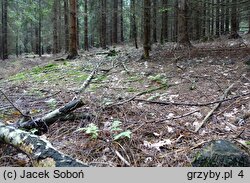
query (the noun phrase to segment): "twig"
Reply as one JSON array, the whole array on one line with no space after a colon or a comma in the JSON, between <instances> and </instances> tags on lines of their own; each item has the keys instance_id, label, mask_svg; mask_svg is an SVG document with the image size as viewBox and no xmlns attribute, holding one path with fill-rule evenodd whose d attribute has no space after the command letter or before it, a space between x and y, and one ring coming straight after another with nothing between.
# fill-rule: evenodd
<instances>
[{"instance_id":1,"label":"twig","mask_svg":"<svg viewBox=\"0 0 250 183\"><path fill-rule=\"evenodd\" d=\"M105 107L108 108L116 106L122 105L131 101L135 99L136 97L149 93L162 89L169 86L169 85L164 84L164 85L161 86L156 88L151 89L138 93L132 97L128 99L118 103L114 104L112 104Z\"/></svg>"},{"instance_id":2,"label":"twig","mask_svg":"<svg viewBox=\"0 0 250 183\"><path fill-rule=\"evenodd\" d=\"M115 154L119 157L119 159L123 161L127 166L131 166L129 162L123 157L122 156L117 150L115 150Z\"/></svg>"},{"instance_id":3,"label":"twig","mask_svg":"<svg viewBox=\"0 0 250 183\"><path fill-rule=\"evenodd\" d=\"M183 115L170 118L167 118L161 119L157 121L153 120L146 122L144 122L138 127L132 131L133 133L139 129L147 123L158 123L163 122L167 120L173 120L183 118L193 114L200 111L201 110L198 110L194 111L184 114Z\"/></svg>"},{"instance_id":4,"label":"twig","mask_svg":"<svg viewBox=\"0 0 250 183\"><path fill-rule=\"evenodd\" d=\"M123 67L127 74L130 74L130 72L126 66L122 61L121 63L122 67Z\"/></svg>"},{"instance_id":5,"label":"twig","mask_svg":"<svg viewBox=\"0 0 250 183\"><path fill-rule=\"evenodd\" d=\"M168 120L174 120L186 117L191 115L195 113L200 111L201 110L197 110L184 114L183 115L174 117L162 119L157 121L153 121L156 123L158 123Z\"/></svg>"},{"instance_id":6,"label":"twig","mask_svg":"<svg viewBox=\"0 0 250 183\"><path fill-rule=\"evenodd\" d=\"M5 93L1 90L0 91L12 106L24 117L31 117L25 114L13 103Z\"/></svg>"},{"instance_id":7,"label":"twig","mask_svg":"<svg viewBox=\"0 0 250 183\"><path fill-rule=\"evenodd\" d=\"M239 98L250 95L250 92L243 94L232 97L231 98L221 99L211 102L205 103L188 103L182 102L184 103L172 102L167 102L157 101L153 101L149 100L141 99L134 98L133 100L141 102L151 103L154 104L167 105L184 106L196 106L200 107L207 106L215 104L222 103L229 101L234 100L238 98Z\"/></svg>"},{"instance_id":8,"label":"twig","mask_svg":"<svg viewBox=\"0 0 250 183\"><path fill-rule=\"evenodd\" d=\"M195 133L197 133L200 129L208 120L214 112L214 111L218 109L222 102L220 102L216 104L213 108L206 116L198 127L196 128ZM224 93L220 98L220 100L224 100L226 96L227 96L229 91L233 88L234 84L230 85L224 92Z\"/></svg>"}]
</instances>

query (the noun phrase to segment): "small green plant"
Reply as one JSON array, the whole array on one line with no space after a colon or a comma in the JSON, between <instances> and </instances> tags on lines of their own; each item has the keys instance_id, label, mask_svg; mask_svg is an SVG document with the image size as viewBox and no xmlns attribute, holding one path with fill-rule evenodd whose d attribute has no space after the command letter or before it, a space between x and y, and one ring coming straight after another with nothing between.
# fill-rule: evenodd
<instances>
[{"instance_id":1,"label":"small green plant","mask_svg":"<svg viewBox=\"0 0 250 183\"><path fill-rule=\"evenodd\" d=\"M127 137L127 138L131 138L131 136L132 132L130 130L124 131L120 133L116 133L123 130L122 129L121 127L120 127L122 123L123 122L121 122L117 120L113 121L111 128L111 132L113 132L113 139L115 140L119 140L119 139Z\"/></svg>"},{"instance_id":2,"label":"small green plant","mask_svg":"<svg viewBox=\"0 0 250 183\"><path fill-rule=\"evenodd\" d=\"M162 84L167 84L167 81L164 75L162 74L158 74L154 76L149 76L148 79L154 82L156 82Z\"/></svg>"},{"instance_id":3,"label":"small green plant","mask_svg":"<svg viewBox=\"0 0 250 183\"><path fill-rule=\"evenodd\" d=\"M250 141L246 141L246 145L250 145Z\"/></svg>"},{"instance_id":4,"label":"small green plant","mask_svg":"<svg viewBox=\"0 0 250 183\"><path fill-rule=\"evenodd\" d=\"M120 131L123 129L120 128L121 122L117 120L115 122L114 120L111 127L111 131Z\"/></svg>"},{"instance_id":5,"label":"small green plant","mask_svg":"<svg viewBox=\"0 0 250 183\"><path fill-rule=\"evenodd\" d=\"M122 132L117 135L114 136L114 140L117 140L125 137L130 138L131 138L131 136L132 132L129 130Z\"/></svg>"},{"instance_id":6,"label":"small green plant","mask_svg":"<svg viewBox=\"0 0 250 183\"><path fill-rule=\"evenodd\" d=\"M77 132L81 131L85 131L86 134L90 135L92 139L97 139L98 135L99 129L95 124L91 123L86 127L84 128L80 128L77 130L75 131Z\"/></svg>"}]
</instances>

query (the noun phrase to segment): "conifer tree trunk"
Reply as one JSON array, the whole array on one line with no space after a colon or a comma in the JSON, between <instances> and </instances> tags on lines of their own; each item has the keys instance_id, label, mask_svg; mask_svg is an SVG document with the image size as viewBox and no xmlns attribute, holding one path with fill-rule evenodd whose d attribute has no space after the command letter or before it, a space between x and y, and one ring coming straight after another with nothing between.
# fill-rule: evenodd
<instances>
[{"instance_id":1,"label":"conifer tree trunk","mask_svg":"<svg viewBox=\"0 0 250 183\"><path fill-rule=\"evenodd\" d=\"M168 0L162 0L162 9L163 7L162 16L162 21L161 36L161 43L165 43L163 42L168 41L168 13L167 8L168 4Z\"/></svg>"},{"instance_id":2,"label":"conifer tree trunk","mask_svg":"<svg viewBox=\"0 0 250 183\"><path fill-rule=\"evenodd\" d=\"M84 0L85 5L84 6L84 14L85 12L84 19L85 26L84 31L84 48L87 52L89 50L89 46L88 35L88 0Z\"/></svg>"},{"instance_id":3,"label":"conifer tree trunk","mask_svg":"<svg viewBox=\"0 0 250 183\"><path fill-rule=\"evenodd\" d=\"M231 9L231 33L229 37L230 38L236 39L240 37L238 33L238 29L236 28L238 28L237 15L237 0L232 0Z\"/></svg>"},{"instance_id":4,"label":"conifer tree trunk","mask_svg":"<svg viewBox=\"0 0 250 183\"><path fill-rule=\"evenodd\" d=\"M1 44L2 48L2 58L3 60L8 59L8 28L7 24L8 20L8 0L2 0L2 46Z\"/></svg>"},{"instance_id":5,"label":"conifer tree trunk","mask_svg":"<svg viewBox=\"0 0 250 183\"><path fill-rule=\"evenodd\" d=\"M186 46L191 46L190 39L189 41L188 28L187 11L187 0L178 0L178 41L179 45Z\"/></svg>"},{"instance_id":6,"label":"conifer tree trunk","mask_svg":"<svg viewBox=\"0 0 250 183\"><path fill-rule=\"evenodd\" d=\"M138 48L137 33L136 17L135 12L135 0L131 0L130 8L132 13L131 18L131 25L130 23L131 27L131 34L133 41L134 39L134 44L137 50Z\"/></svg>"},{"instance_id":7,"label":"conifer tree trunk","mask_svg":"<svg viewBox=\"0 0 250 183\"><path fill-rule=\"evenodd\" d=\"M231 1L227 0L226 1L225 16L225 34L228 34L229 32L229 23L230 25L229 21L230 13L229 9L229 5L230 3L229 2Z\"/></svg>"},{"instance_id":8,"label":"conifer tree trunk","mask_svg":"<svg viewBox=\"0 0 250 183\"><path fill-rule=\"evenodd\" d=\"M220 8L219 3L220 5L220 0L217 0L216 3L217 7L216 5L216 36L219 37L220 35Z\"/></svg>"},{"instance_id":9,"label":"conifer tree trunk","mask_svg":"<svg viewBox=\"0 0 250 183\"><path fill-rule=\"evenodd\" d=\"M223 0L220 1L221 13L220 11L221 16L220 29L221 34L224 35L225 33L225 5Z\"/></svg>"},{"instance_id":10,"label":"conifer tree trunk","mask_svg":"<svg viewBox=\"0 0 250 183\"><path fill-rule=\"evenodd\" d=\"M150 29L151 31L150 19L151 21L151 0L144 0L144 46L143 44L144 48L144 58L149 58L149 52L151 48L151 43L150 41L151 33Z\"/></svg>"},{"instance_id":11,"label":"conifer tree trunk","mask_svg":"<svg viewBox=\"0 0 250 183\"><path fill-rule=\"evenodd\" d=\"M69 49L69 4L68 0L64 0L64 27L65 33L64 31L65 37L65 44L64 42L65 46L65 53L68 53Z\"/></svg>"},{"instance_id":12,"label":"conifer tree trunk","mask_svg":"<svg viewBox=\"0 0 250 183\"><path fill-rule=\"evenodd\" d=\"M121 36L121 41L123 44L124 40L124 24L123 9L123 0L121 0L120 5L120 9L121 7L120 12L120 22L121 20L120 25L121 29L120 27L121 31L120 29L121 32L119 33L121 33L120 38Z\"/></svg>"},{"instance_id":13,"label":"conifer tree trunk","mask_svg":"<svg viewBox=\"0 0 250 183\"><path fill-rule=\"evenodd\" d=\"M53 54L55 54L59 53L59 49L58 36L58 0L54 0L53 7Z\"/></svg>"},{"instance_id":14,"label":"conifer tree trunk","mask_svg":"<svg viewBox=\"0 0 250 183\"><path fill-rule=\"evenodd\" d=\"M41 33L42 29L41 31L42 27L42 11L41 4L41 0L39 0L39 13L38 28L38 53L40 58L42 55L42 50L41 46L42 48L41 44L42 46L42 40Z\"/></svg>"},{"instance_id":15,"label":"conifer tree trunk","mask_svg":"<svg viewBox=\"0 0 250 183\"><path fill-rule=\"evenodd\" d=\"M152 23L153 37L153 42L156 43L157 41L157 1L153 1L153 10L152 14L153 12L152 20L153 18Z\"/></svg>"},{"instance_id":16,"label":"conifer tree trunk","mask_svg":"<svg viewBox=\"0 0 250 183\"><path fill-rule=\"evenodd\" d=\"M70 0L70 39L69 54L67 58L70 59L74 59L78 56L77 47L77 19L76 15L77 7L76 0Z\"/></svg>"},{"instance_id":17,"label":"conifer tree trunk","mask_svg":"<svg viewBox=\"0 0 250 183\"><path fill-rule=\"evenodd\" d=\"M118 36L118 29L117 31L118 25L117 27L118 23L118 0L113 0L113 4L114 2L113 7L113 33L112 31L113 35L113 43L117 44L118 43L118 39L117 34Z\"/></svg>"},{"instance_id":18,"label":"conifer tree trunk","mask_svg":"<svg viewBox=\"0 0 250 183\"><path fill-rule=\"evenodd\" d=\"M104 49L106 49L106 43L107 45L106 36L106 20L107 22L106 17L107 4L106 0L101 0L101 35L100 33L101 39L100 37L101 43L101 47Z\"/></svg>"}]
</instances>

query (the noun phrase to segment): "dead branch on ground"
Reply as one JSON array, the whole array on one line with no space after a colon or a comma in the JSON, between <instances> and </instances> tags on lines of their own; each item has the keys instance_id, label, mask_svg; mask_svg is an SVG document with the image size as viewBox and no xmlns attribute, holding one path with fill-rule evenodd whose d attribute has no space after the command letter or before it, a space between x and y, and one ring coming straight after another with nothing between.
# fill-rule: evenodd
<instances>
[{"instance_id":1,"label":"dead branch on ground","mask_svg":"<svg viewBox=\"0 0 250 183\"><path fill-rule=\"evenodd\" d=\"M222 102L220 102L216 104L213 108L206 116L198 127L196 128L195 133L197 133L203 126L208 120L212 115L214 112L214 111L218 109ZM233 84L229 86L224 92L224 93L220 98L220 100L224 100L228 94L231 89L232 89L235 84Z\"/></svg>"},{"instance_id":2,"label":"dead branch on ground","mask_svg":"<svg viewBox=\"0 0 250 183\"><path fill-rule=\"evenodd\" d=\"M1 142L14 146L14 147L19 149L23 152L28 155L28 157L32 159L33 166L38 167L86 167L89 166L80 161L72 158L55 149L51 144L50 142L30 133L15 128L10 126L6 126L6 125L0 122L0 142Z\"/></svg>"}]
</instances>

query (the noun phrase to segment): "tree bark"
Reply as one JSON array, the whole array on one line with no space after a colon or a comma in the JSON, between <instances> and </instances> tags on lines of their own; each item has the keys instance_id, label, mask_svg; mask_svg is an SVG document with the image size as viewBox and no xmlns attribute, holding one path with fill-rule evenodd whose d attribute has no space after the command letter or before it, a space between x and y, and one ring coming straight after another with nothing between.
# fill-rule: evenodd
<instances>
[{"instance_id":1,"label":"tree bark","mask_svg":"<svg viewBox=\"0 0 250 183\"><path fill-rule=\"evenodd\" d=\"M59 53L59 47L58 32L58 0L54 0L53 7L53 54L55 54Z\"/></svg>"},{"instance_id":2,"label":"tree bark","mask_svg":"<svg viewBox=\"0 0 250 183\"><path fill-rule=\"evenodd\" d=\"M178 0L178 42L180 46L186 46L190 47L191 45L189 38L188 32L188 28L187 11L187 0Z\"/></svg>"},{"instance_id":3,"label":"tree bark","mask_svg":"<svg viewBox=\"0 0 250 183\"><path fill-rule=\"evenodd\" d=\"M101 47L104 49L106 49L107 40L106 39L106 14L107 4L106 0L101 0L101 35L100 33L101 39L100 37L101 43Z\"/></svg>"},{"instance_id":4,"label":"tree bark","mask_svg":"<svg viewBox=\"0 0 250 183\"><path fill-rule=\"evenodd\" d=\"M161 43L163 43L167 41L168 41L168 9L167 11L168 5L168 0L162 0L162 7L163 9L161 17L162 15L162 21L161 36Z\"/></svg>"},{"instance_id":5,"label":"tree bark","mask_svg":"<svg viewBox=\"0 0 250 183\"><path fill-rule=\"evenodd\" d=\"M238 28L237 11L237 0L232 0L231 9L231 33L229 37L231 39L237 39L241 36L239 36L237 28Z\"/></svg>"},{"instance_id":6,"label":"tree bark","mask_svg":"<svg viewBox=\"0 0 250 183\"><path fill-rule=\"evenodd\" d=\"M8 1L6 0L2 0L2 53L3 51L2 56L2 58L3 60L8 59L8 24L7 26L8 18Z\"/></svg>"},{"instance_id":7,"label":"tree bark","mask_svg":"<svg viewBox=\"0 0 250 183\"><path fill-rule=\"evenodd\" d=\"M88 33L88 0L84 0L85 5L84 6L84 14L85 12L84 18L84 22L85 26L84 31L84 47L85 51L88 51L89 49Z\"/></svg>"},{"instance_id":8,"label":"tree bark","mask_svg":"<svg viewBox=\"0 0 250 183\"><path fill-rule=\"evenodd\" d=\"M14 146L14 147L19 149L30 157L34 166L37 167L86 167L89 166L80 161L72 158L55 149L51 144L51 143L37 136L32 134L15 128L10 126L6 126L6 125L0 122L0 142L1 142Z\"/></svg>"},{"instance_id":9,"label":"tree bark","mask_svg":"<svg viewBox=\"0 0 250 183\"><path fill-rule=\"evenodd\" d=\"M137 32L136 17L135 12L136 14L135 4L135 0L131 0L131 5L130 5L131 7L130 8L132 13L131 18L131 35L134 41L134 46L135 44L136 49L138 49Z\"/></svg>"},{"instance_id":10,"label":"tree bark","mask_svg":"<svg viewBox=\"0 0 250 183\"><path fill-rule=\"evenodd\" d=\"M69 54L67 58L68 59L74 59L78 56L77 47L77 23L76 10L77 12L76 0L70 0L70 39Z\"/></svg>"},{"instance_id":11,"label":"tree bark","mask_svg":"<svg viewBox=\"0 0 250 183\"><path fill-rule=\"evenodd\" d=\"M49 113L41 118L35 119L24 120L23 122L19 122L19 123L14 125L16 126L14 127L21 128L28 130L34 129L34 128L38 130L37 133L38 134L42 134L47 132L48 131L48 127L57 121L61 118L78 108L82 107L84 104L82 100L80 98L69 103L64 106Z\"/></svg>"},{"instance_id":12,"label":"tree bark","mask_svg":"<svg viewBox=\"0 0 250 183\"><path fill-rule=\"evenodd\" d=\"M229 24L230 20L229 22L230 14L229 7L230 1L228 0L226 0L226 4L225 15L225 34L228 34L229 32L229 26L230 22Z\"/></svg>"},{"instance_id":13,"label":"tree bark","mask_svg":"<svg viewBox=\"0 0 250 183\"><path fill-rule=\"evenodd\" d=\"M216 3L216 36L219 37L220 35L220 8L219 3L220 5L220 0L217 0Z\"/></svg>"},{"instance_id":14,"label":"tree bark","mask_svg":"<svg viewBox=\"0 0 250 183\"><path fill-rule=\"evenodd\" d=\"M144 0L144 46L143 44L144 48L144 58L149 58L149 52L151 48L151 43L150 39L151 35L151 27L150 23L151 17L151 0Z\"/></svg>"},{"instance_id":15,"label":"tree bark","mask_svg":"<svg viewBox=\"0 0 250 183\"><path fill-rule=\"evenodd\" d=\"M153 18L152 23L153 37L153 42L156 43L157 41L157 1L153 1L153 10L152 15L153 13L152 20Z\"/></svg>"},{"instance_id":16,"label":"tree bark","mask_svg":"<svg viewBox=\"0 0 250 183\"><path fill-rule=\"evenodd\" d=\"M124 40L124 24L123 9L123 0L121 0L120 5L120 9L121 7L120 12L120 21L121 21L120 25L121 29L120 27L121 31L120 34L121 32L120 38L121 36L121 41L123 44Z\"/></svg>"},{"instance_id":17,"label":"tree bark","mask_svg":"<svg viewBox=\"0 0 250 183\"><path fill-rule=\"evenodd\" d=\"M68 0L64 0L64 25L65 33L64 31L65 37L65 53L68 53L69 49L69 4Z\"/></svg>"},{"instance_id":18,"label":"tree bark","mask_svg":"<svg viewBox=\"0 0 250 183\"><path fill-rule=\"evenodd\" d=\"M118 36L117 38L118 32L118 0L113 0L113 4L114 2L113 7L113 29L112 33L113 33L112 37L113 39L113 43L117 44L118 42Z\"/></svg>"}]
</instances>

